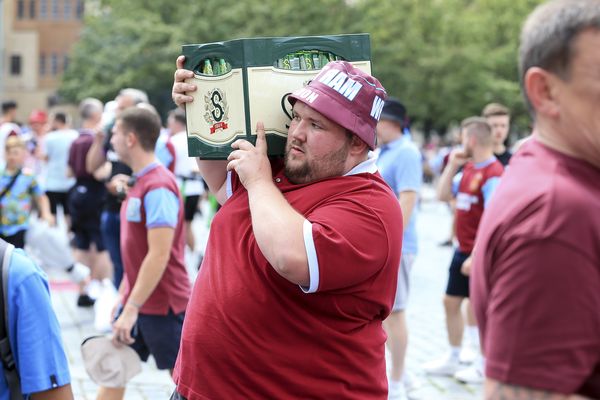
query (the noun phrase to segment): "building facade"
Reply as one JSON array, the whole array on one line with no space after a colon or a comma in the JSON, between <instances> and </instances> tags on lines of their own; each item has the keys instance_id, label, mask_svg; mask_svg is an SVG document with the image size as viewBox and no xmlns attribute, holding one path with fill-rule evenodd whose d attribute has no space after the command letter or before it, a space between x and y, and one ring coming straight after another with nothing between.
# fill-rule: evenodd
<instances>
[{"instance_id":1,"label":"building facade","mask_svg":"<svg viewBox=\"0 0 600 400\"><path fill-rule=\"evenodd\" d=\"M0 67L0 100L15 100L19 105L17 118L22 122L26 122L26 118L33 109L49 109L56 104L56 94L62 74L68 65L70 53L74 44L78 40L83 24L84 0L0 0L0 52L1 56Z\"/></svg>"}]
</instances>

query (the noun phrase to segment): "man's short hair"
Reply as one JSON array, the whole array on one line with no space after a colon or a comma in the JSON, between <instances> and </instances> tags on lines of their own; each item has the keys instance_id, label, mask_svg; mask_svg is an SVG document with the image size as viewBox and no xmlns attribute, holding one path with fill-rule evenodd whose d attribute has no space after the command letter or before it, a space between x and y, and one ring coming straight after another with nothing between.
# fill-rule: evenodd
<instances>
[{"instance_id":1,"label":"man's short hair","mask_svg":"<svg viewBox=\"0 0 600 400\"><path fill-rule=\"evenodd\" d=\"M136 107L132 107L123 111L116 119L120 120L123 127L126 131L130 131L134 133L143 149L149 152L154 151L158 137L159 137L161 128L161 121L157 114L145 108Z\"/></svg>"},{"instance_id":2,"label":"man's short hair","mask_svg":"<svg viewBox=\"0 0 600 400\"><path fill-rule=\"evenodd\" d=\"M486 118L494 116L509 116L510 118L510 113L509 109L505 106L501 104L497 103L490 103L483 108L482 115L485 119Z\"/></svg>"},{"instance_id":3,"label":"man's short hair","mask_svg":"<svg viewBox=\"0 0 600 400\"><path fill-rule=\"evenodd\" d=\"M492 131L491 127L484 117L474 116L464 119L461 123L461 130L467 135L471 137L475 137L477 142L481 146L490 146L493 144Z\"/></svg>"},{"instance_id":4,"label":"man's short hair","mask_svg":"<svg viewBox=\"0 0 600 400\"><path fill-rule=\"evenodd\" d=\"M62 112L57 112L53 114L53 120L58 122L64 125L65 124L67 123L68 118L66 113Z\"/></svg>"},{"instance_id":5,"label":"man's short hair","mask_svg":"<svg viewBox=\"0 0 600 400\"><path fill-rule=\"evenodd\" d=\"M17 104L16 102L11 100L7 100L7 101L2 102L2 113L5 114L10 111L17 108Z\"/></svg>"},{"instance_id":6,"label":"man's short hair","mask_svg":"<svg viewBox=\"0 0 600 400\"><path fill-rule=\"evenodd\" d=\"M186 126L186 116L185 111L180 108L175 108L169 112L168 117L172 118L177 122L184 126Z\"/></svg>"},{"instance_id":7,"label":"man's short hair","mask_svg":"<svg viewBox=\"0 0 600 400\"><path fill-rule=\"evenodd\" d=\"M82 120L86 121L92 118L93 116L103 112L104 107L102 102L100 100L93 98L87 98L82 100L79 106L79 113Z\"/></svg>"},{"instance_id":8,"label":"man's short hair","mask_svg":"<svg viewBox=\"0 0 600 400\"><path fill-rule=\"evenodd\" d=\"M119 95L119 96L123 96L130 97L133 101L135 105L142 103L149 103L148 97L146 93L143 91L139 89L131 88L127 88L120 90Z\"/></svg>"},{"instance_id":9,"label":"man's short hair","mask_svg":"<svg viewBox=\"0 0 600 400\"><path fill-rule=\"evenodd\" d=\"M574 42L579 33L589 28L600 29L600 2L596 0L553 0L539 6L530 14L525 23L521 33L519 53L519 72L522 90L525 100L531 112L535 113L524 87L524 78L527 71L533 67L538 67L557 75L564 80L570 79L570 64L575 55Z\"/></svg>"},{"instance_id":10,"label":"man's short hair","mask_svg":"<svg viewBox=\"0 0 600 400\"><path fill-rule=\"evenodd\" d=\"M25 149L26 145L24 141L18 136L10 136L6 139L5 144L5 151L8 151L13 148L20 148Z\"/></svg>"}]
</instances>

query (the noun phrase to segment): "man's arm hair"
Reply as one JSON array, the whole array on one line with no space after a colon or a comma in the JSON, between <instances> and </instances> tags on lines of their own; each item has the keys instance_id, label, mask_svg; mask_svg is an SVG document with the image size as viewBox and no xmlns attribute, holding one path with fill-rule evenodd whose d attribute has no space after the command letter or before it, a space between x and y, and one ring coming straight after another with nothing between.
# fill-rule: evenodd
<instances>
[{"instance_id":1,"label":"man's arm hair","mask_svg":"<svg viewBox=\"0 0 600 400\"><path fill-rule=\"evenodd\" d=\"M566 395L559 393L542 390L539 390L526 387L508 384L487 378L485 385L485 400L584 400L587 398L576 395Z\"/></svg>"}]
</instances>

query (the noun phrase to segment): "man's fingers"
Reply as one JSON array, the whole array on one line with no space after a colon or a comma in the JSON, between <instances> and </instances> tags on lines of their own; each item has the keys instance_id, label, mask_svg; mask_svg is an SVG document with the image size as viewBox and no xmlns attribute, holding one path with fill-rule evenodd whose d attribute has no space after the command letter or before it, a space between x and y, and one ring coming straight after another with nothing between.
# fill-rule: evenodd
<instances>
[{"instance_id":1,"label":"man's fingers","mask_svg":"<svg viewBox=\"0 0 600 400\"><path fill-rule=\"evenodd\" d=\"M238 159L230 161L227 165L227 171L231 171L235 170L236 167L238 163Z\"/></svg>"},{"instance_id":2,"label":"man's fingers","mask_svg":"<svg viewBox=\"0 0 600 400\"><path fill-rule=\"evenodd\" d=\"M176 62L177 69L182 69L185 61L185 56L181 55L177 57Z\"/></svg>"},{"instance_id":3,"label":"man's fingers","mask_svg":"<svg viewBox=\"0 0 600 400\"><path fill-rule=\"evenodd\" d=\"M254 147L251 143L246 140L242 139L239 139L237 140L231 144L231 147L234 149L246 150L250 150Z\"/></svg>"},{"instance_id":4,"label":"man's fingers","mask_svg":"<svg viewBox=\"0 0 600 400\"><path fill-rule=\"evenodd\" d=\"M257 122L256 130L257 136L256 144L256 148L262 151L266 152L267 148L267 145L265 133L264 126L263 122Z\"/></svg>"}]
</instances>

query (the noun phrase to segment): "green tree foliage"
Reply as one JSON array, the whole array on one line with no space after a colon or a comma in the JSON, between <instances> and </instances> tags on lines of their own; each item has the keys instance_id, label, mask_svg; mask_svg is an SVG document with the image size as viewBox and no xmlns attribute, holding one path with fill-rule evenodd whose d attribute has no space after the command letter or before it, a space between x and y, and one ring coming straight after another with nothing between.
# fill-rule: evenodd
<instances>
[{"instance_id":1,"label":"green tree foliage","mask_svg":"<svg viewBox=\"0 0 600 400\"><path fill-rule=\"evenodd\" d=\"M363 0L358 4L367 31L371 32L374 71L391 95L398 97L406 103L413 120L427 132L431 130L444 131L449 124L456 123L466 116L480 114L484 105L490 102L502 102L511 108L521 129L526 128L527 120L520 93L517 66L518 37L524 18L542 0L399 0L392 2L382 2L375 0Z\"/></svg>"},{"instance_id":2,"label":"green tree foliage","mask_svg":"<svg viewBox=\"0 0 600 400\"><path fill-rule=\"evenodd\" d=\"M541 0L397 0L391 1L369 0L324 0L309 2L282 0L208 0L189 2L130 0L97 0L90 3L84 31L76 47L68 70L64 76L60 94L68 100L76 102L88 96L109 100L123 87L138 87L147 91L153 103L164 112L173 106L170 97L174 63L182 44L220 41L243 37L272 36L293 36L367 32L371 34L373 71L392 95L398 97L407 104L413 122L428 131L435 130L443 132L447 126L467 116L480 113L486 103L494 101L508 104L523 127L527 122L519 88L516 62L519 31L525 17Z\"/></svg>"},{"instance_id":3,"label":"green tree foliage","mask_svg":"<svg viewBox=\"0 0 600 400\"><path fill-rule=\"evenodd\" d=\"M96 3L87 16L81 39L76 45L69 68L64 75L60 93L68 101L77 102L86 97L93 96L105 101L113 99L120 89L126 87L137 87L147 91L153 104L163 112L173 107L170 95L176 56L180 53L182 44L222 41L242 37L307 35L344 33L353 11L343 0L325 0L308 7L304 3L275 0L248 1L212 0L185 2L130 0L104 0ZM328 17L324 18L323 10L327 10Z\"/></svg>"}]
</instances>

